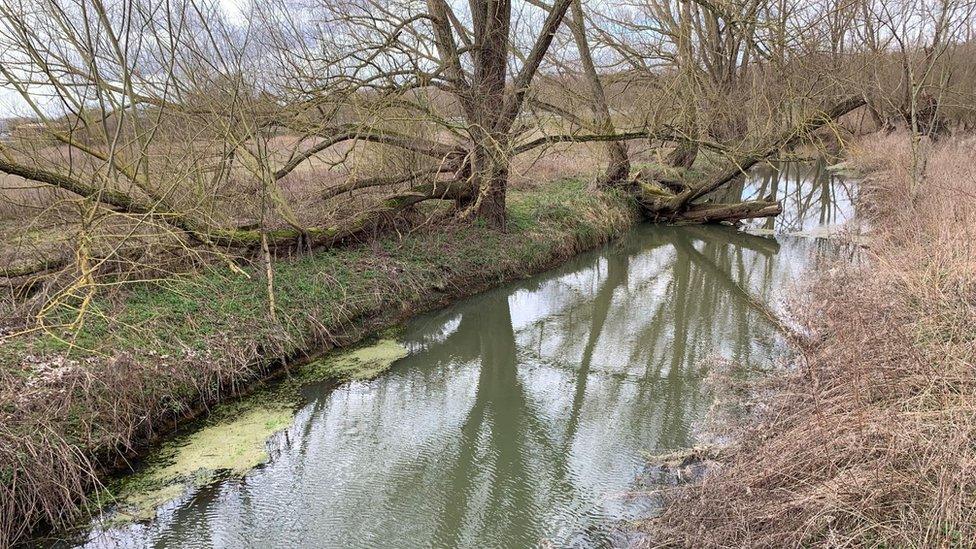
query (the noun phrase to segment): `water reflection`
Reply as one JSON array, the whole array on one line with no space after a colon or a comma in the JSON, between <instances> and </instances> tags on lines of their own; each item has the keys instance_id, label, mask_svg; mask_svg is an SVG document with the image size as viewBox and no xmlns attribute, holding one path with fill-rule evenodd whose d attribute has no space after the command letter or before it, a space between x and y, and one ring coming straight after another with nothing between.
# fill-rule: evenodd
<instances>
[{"instance_id":1,"label":"water reflection","mask_svg":"<svg viewBox=\"0 0 976 549\"><path fill-rule=\"evenodd\" d=\"M783 204L783 213L777 217L748 221L746 225L752 228L770 230L779 233L798 233L823 234L848 222L853 218L857 189L856 183L829 169L823 159L809 162L779 162L756 165L749 176L717 192L713 197L716 201L725 202L774 198Z\"/></svg>"},{"instance_id":2,"label":"water reflection","mask_svg":"<svg viewBox=\"0 0 976 549\"><path fill-rule=\"evenodd\" d=\"M775 350L775 335L766 309L788 290L802 268L832 249L824 241L794 238L769 239L719 227L676 228L643 226L607 249L582 256L554 271L471 298L447 309L410 321L402 338L412 353L381 379L334 388L308 386L309 401L290 428L273 439L272 461L243 479L210 485L167 507L153 523L91 535L90 546L223 547L311 546L324 547L526 547L551 542L557 545L600 546L612 540L614 523L649 511L627 495L647 453L689 445L692 427L710 404L700 390L706 357L719 356L745 363L766 362Z\"/></svg>"}]
</instances>

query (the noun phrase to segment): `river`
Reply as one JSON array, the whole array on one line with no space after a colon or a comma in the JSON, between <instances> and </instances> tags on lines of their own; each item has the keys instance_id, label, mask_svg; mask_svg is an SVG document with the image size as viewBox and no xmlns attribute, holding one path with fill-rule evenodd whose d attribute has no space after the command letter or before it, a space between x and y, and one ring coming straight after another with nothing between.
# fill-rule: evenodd
<instances>
[{"instance_id":1,"label":"river","mask_svg":"<svg viewBox=\"0 0 976 549\"><path fill-rule=\"evenodd\" d=\"M717 358L756 368L768 368L784 348L764 309L778 310L817 261L838 252L832 241L809 237L813 230L842 223L851 216L852 187L815 165L795 165L779 170L759 170L736 191L745 197L777 194L787 210L780 219L750 224L761 236L723 227L638 226L622 239L538 276L512 283L408 321L397 338L410 352L378 379L341 385L313 384L302 389L307 401L290 425L268 440L270 460L244 476L208 483L161 507L153 520L121 527L89 529L80 544L92 547L463 547L602 546L627 543L626 522L653 513L654 500L638 494L648 455L689 446L694 442L695 428L712 403L702 381Z\"/></svg>"}]
</instances>

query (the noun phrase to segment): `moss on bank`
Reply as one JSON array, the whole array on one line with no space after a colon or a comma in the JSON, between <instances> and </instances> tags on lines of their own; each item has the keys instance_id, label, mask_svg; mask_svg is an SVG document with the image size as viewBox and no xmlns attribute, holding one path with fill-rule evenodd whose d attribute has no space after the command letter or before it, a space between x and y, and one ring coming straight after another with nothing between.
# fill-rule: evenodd
<instances>
[{"instance_id":1,"label":"moss on bank","mask_svg":"<svg viewBox=\"0 0 976 549\"><path fill-rule=\"evenodd\" d=\"M636 211L626 197L590 191L579 181L561 181L510 194L508 231L501 233L475 225L434 226L405 235L388 234L365 244L320 252L274 264L278 323L268 320L266 283L256 271L250 278L212 271L141 286L115 298L95 301L84 323L74 330L39 332L5 340L0 345L0 545L20 539L42 522L58 526L72 521L97 472L117 465L120 457L136 455L152 434L168 430L211 404L246 391L285 364L337 345L345 345L407 316L542 269L621 234L636 221ZM364 356L347 363L316 366L319 375L347 378L378 373L378 364ZM76 311L64 310L58 314L70 319ZM396 356L392 347L380 354Z\"/></svg>"}]
</instances>

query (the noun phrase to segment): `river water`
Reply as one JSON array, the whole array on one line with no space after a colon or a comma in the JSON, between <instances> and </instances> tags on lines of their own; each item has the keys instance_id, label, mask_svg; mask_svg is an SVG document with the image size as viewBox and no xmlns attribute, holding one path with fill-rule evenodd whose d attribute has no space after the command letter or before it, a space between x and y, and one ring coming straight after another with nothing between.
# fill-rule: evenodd
<instances>
[{"instance_id":1,"label":"river water","mask_svg":"<svg viewBox=\"0 0 976 549\"><path fill-rule=\"evenodd\" d=\"M594 547L626 543L625 523L653 512L654 500L640 496L637 489L648 455L693 445L696 426L711 404L702 382L715 358L763 369L783 350L764 308L779 309L809 268L837 249L830 241L800 236L758 236L723 227L669 227L644 225L606 248L579 256L555 270L495 289L407 322L399 339L411 352L378 379L335 387L325 384L305 387L306 403L292 425L269 440L271 460L243 477L208 484L161 508L154 521L109 530L93 529L83 543L93 547L505 547L562 546ZM814 166L794 166L795 172L759 170L740 190L743 196L767 196L771 191L785 201L787 212L772 224L760 221L752 227L790 233L842 222L851 216L850 187Z\"/></svg>"}]
</instances>

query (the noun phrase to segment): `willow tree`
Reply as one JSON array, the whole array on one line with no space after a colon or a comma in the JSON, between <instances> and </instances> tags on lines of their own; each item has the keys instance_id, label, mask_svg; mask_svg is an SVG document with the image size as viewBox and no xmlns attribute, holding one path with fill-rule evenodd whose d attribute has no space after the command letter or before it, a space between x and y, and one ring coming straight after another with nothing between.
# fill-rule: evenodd
<instances>
[{"instance_id":1,"label":"willow tree","mask_svg":"<svg viewBox=\"0 0 976 549\"><path fill-rule=\"evenodd\" d=\"M444 0L429 0L425 3L358 0L341 3L324 0L311 7L316 23L289 34L289 25L271 25L282 34L280 50L296 69L286 77L297 94L286 99L294 108L274 122L311 141L304 149L293 151L285 164L273 172L276 178L283 178L304 163L337 146L371 143L386 150L424 158L423 165L374 177L353 178L323 194L327 197L360 189L409 186L387 197L368 213L393 214L424 200L454 199L462 218L482 220L492 227L504 228L508 174L512 157L520 151L515 142L524 129L516 126L534 79L572 0L562 0L541 9L525 3L516 13L510 0L471 0L466 14ZM318 116L323 104L333 104L336 82L356 91L346 93L341 107L343 122ZM322 47L333 55L321 56ZM345 235L348 227L337 227Z\"/></svg>"},{"instance_id":2,"label":"willow tree","mask_svg":"<svg viewBox=\"0 0 976 549\"><path fill-rule=\"evenodd\" d=\"M466 152L470 181L479 190L464 214L482 219L495 227L503 227L506 221L505 204L507 181L513 149L513 126L521 111L529 88L570 5L572 0L557 0L552 6L537 33L531 48L509 83L509 59L512 46L512 4L510 0L471 0L469 4L471 15L470 33L461 23L457 13L445 0L427 0L434 32L439 60L444 70L446 88L457 98L462 110L470 143ZM458 45L463 39L464 49Z\"/></svg>"}]
</instances>

